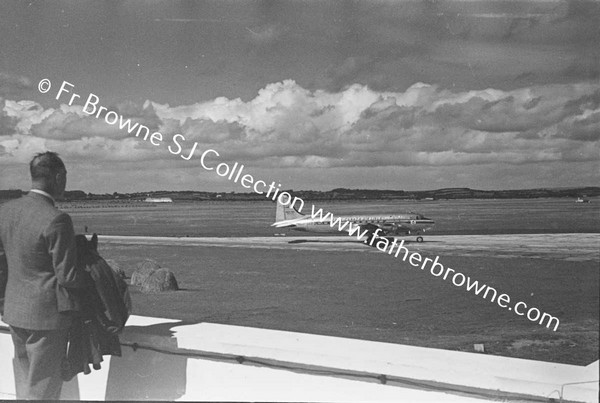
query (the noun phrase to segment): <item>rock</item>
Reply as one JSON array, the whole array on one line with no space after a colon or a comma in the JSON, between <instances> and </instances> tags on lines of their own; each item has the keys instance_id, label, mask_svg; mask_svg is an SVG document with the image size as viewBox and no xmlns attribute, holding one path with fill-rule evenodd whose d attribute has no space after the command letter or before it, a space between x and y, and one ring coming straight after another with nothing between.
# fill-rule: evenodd
<instances>
[{"instance_id":1,"label":"rock","mask_svg":"<svg viewBox=\"0 0 600 403\"><path fill-rule=\"evenodd\" d=\"M142 270L151 269L156 270L160 268L159 264L156 260L147 258L143 261L139 263L138 262L137 269Z\"/></svg>"},{"instance_id":2,"label":"rock","mask_svg":"<svg viewBox=\"0 0 600 403\"><path fill-rule=\"evenodd\" d=\"M160 265L155 260L151 259L147 259L140 263L139 263L137 268L132 275L130 283L132 285L142 285L147 278L154 272L159 269L160 269Z\"/></svg>"},{"instance_id":3,"label":"rock","mask_svg":"<svg viewBox=\"0 0 600 403\"><path fill-rule=\"evenodd\" d=\"M141 292L148 293L179 290L177 282L173 273L168 269L164 268L160 268L151 273L147 279L143 282L140 288Z\"/></svg>"},{"instance_id":4,"label":"rock","mask_svg":"<svg viewBox=\"0 0 600 403\"><path fill-rule=\"evenodd\" d=\"M125 280L126 276L125 272L119 263L112 259L106 259L107 264L111 267L112 270L122 278Z\"/></svg>"}]
</instances>

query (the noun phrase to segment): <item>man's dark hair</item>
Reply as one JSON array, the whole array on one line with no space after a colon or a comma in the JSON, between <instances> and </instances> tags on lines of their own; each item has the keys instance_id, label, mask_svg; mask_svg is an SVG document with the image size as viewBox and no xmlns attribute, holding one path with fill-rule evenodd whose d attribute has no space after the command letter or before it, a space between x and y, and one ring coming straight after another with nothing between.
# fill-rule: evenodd
<instances>
[{"instance_id":1,"label":"man's dark hair","mask_svg":"<svg viewBox=\"0 0 600 403\"><path fill-rule=\"evenodd\" d=\"M66 169L63 162L57 153L48 151L49 152L40 153L36 154L30 163L30 171L32 180L45 179L50 179L59 172Z\"/></svg>"}]
</instances>

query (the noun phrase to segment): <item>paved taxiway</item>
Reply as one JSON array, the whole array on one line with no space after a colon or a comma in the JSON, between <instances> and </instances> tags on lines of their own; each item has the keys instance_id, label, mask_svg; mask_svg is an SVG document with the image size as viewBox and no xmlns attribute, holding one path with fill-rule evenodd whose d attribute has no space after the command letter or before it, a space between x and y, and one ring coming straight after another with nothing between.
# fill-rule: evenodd
<instances>
[{"instance_id":1,"label":"paved taxiway","mask_svg":"<svg viewBox=\"0 0 600 403\"><path fill-rule=\"evenodd\" d=\"M417 243L414 236L405 237L405 245L410 252L420 252L428 255L473 256L512 258L534 258L571 261L589 261L600 262L600 233L564 233L562 234L516 234L494 235L427 235L423 243ZM159 237L133 236L101 236L100 241L105 244L144 245L206 246L225 247L281 249L337 251L348 251L370 253L383 253L375 248L367 246L348 236L284 236L262 237Z\"/></svg>"}]
</instances>

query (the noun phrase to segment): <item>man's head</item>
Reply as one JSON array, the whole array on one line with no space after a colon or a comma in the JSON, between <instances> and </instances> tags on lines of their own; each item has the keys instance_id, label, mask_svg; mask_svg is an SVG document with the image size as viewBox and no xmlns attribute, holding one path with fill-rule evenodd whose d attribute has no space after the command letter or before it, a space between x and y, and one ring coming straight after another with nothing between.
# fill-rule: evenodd
<instances>
[{"instance_id":1,"label":"man's head","mask_svg":"<svg viewBox=\"0 0 600 403\"><path fill-rule=\"evenodd\" d=\"M50 152L36 154L30 163L30 170L32 181L32 188L43 190L51 195L55 198L62 198L66 185L66 175L67 171L63 162L60 158L57 153Z\"/></svg>"}]
</instances>

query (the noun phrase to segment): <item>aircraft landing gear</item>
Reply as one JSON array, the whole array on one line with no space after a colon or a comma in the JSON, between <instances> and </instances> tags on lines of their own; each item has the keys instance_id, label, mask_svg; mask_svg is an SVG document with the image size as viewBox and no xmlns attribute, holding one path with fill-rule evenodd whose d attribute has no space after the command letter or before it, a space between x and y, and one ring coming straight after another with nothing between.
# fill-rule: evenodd
<instances>
[{"instance_id":1,"label":"aircraft landing gear","mask_svg":"<svg viewBox=\"0 0 600 403\"><path fill-rule=\"evenodd\" d=\"M422 236L418 236L416 239L417 242L419 243L423 242L423 238Z\"/></svg>"}]
</instances>

